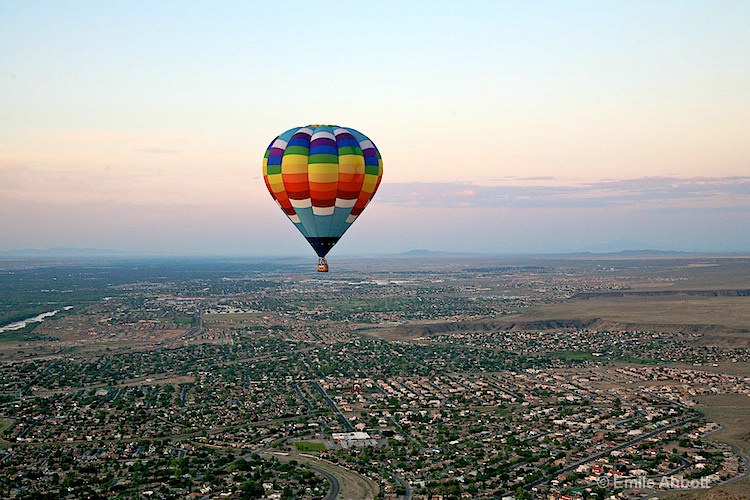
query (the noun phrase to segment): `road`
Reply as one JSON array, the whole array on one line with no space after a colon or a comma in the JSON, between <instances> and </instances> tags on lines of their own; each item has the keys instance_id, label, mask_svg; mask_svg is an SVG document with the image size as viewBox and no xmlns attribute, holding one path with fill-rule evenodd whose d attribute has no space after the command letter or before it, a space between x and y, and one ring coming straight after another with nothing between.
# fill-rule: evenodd
<instances>
[{"instance_id":1,"label":"road","mask_svg":"<svg viewBox=\"0 0 750 500\"><path fill-rule=\"evenodd\" d=\"M543 477L525 486L526 490L545 483L560 474L564 474L573 470L582 465L608 455L612 452L632 446L655 435L662 433L672 428L684 425L690 422L703 418L704 414L698 411L698 415L685 419L679 421L659 428L642 435L634 439L607 449L573 463L557 471L553 474Z\"/></svg>"},{"instance_id":2,"label":"road","mask_svg":"<svg viewBox=\"0 0 750 500\"><path fill-rule=\"evenodd\" d=\"M291 452L292 453L268 452L259 455L266 458L272 456L281 461L287 461L294 460L301 463L305 463L315 472L320 474L329 481L329 491L326 497L327 500L333 500L337 498L348 499L373 499L378 495L379 489L378 485L371 479L344 467L311 454Z\"/></svg>"},{"instance_id":3,"label":"road","mask_svg":"<svg viewBox=\"0 0 750 500\"><path fill-rule=\"evenodd\" d=\"M324 477L328 480L329 484L329 490L324 500L335 500L340 492L340 484L337 478L332 474L314 465L309 465L310 469L316 472Z\"/></svg>"},{"instance_id":4,"label":"road","mask_svg":"<svg viewBox=\"0 0 750 500\"><path fill-rule=\"evenodd\" d=\"M733 452L740 456L742 462L742 466L744 469L744 473L717 484L725 484L734 482L745 478L750 476L750 457L744 454L742 449L737 445L731 443L727 443L731 448Z\"/></svg>"},{"instance_id":5,"label":"road","mask_svg":"<svg viewBox=\"0 0 750 500\"><path fill-rule=\"evenodd\" d=\"M324 500L335 500L339 494L341 489L341 484L338 478L328 471L311 461L318 458L306 455L299 455L308 458L306 461L310 469L324 477L329 483L329 490ZM290 453L269 452L269 451L275 444L284 444L293 437L285 437L273 441L256 452L260 456L273 456L280 460L286 461L290 460ZM294 459L298 458L295 454ZM249 457L245 456L246 460Z\"/></svg>"},{"instance_id":6,"label":"road","mask_svg":"<svg viewBox=\"0 0 750 500\"><path fill-rule=\"evenodd\" d=\"M313 383L329 406L334 414L339 420L344 428L345 431L349 432L353 432L354 430L347 418L344 416L322 387L317 381L313 381Z\"/></svg>"},{"instance_id":7,"label":"road","mask_svg":"<svg viewBox=\"0 0 750 500\"><path fill-rule=\"evenodd\" d=\"M750 457L744 454L742 448L735 444L726 442L719 439L715 440L729 445L733 452L739 456L741 461L741 468L744 469L744 472L725 481L716 483L718 485L735 482L750 476ZM724 425L720 425L718 428L704 434L700 437L707 438L716 434L725 429Z\"/></svg>"}]
</instances>

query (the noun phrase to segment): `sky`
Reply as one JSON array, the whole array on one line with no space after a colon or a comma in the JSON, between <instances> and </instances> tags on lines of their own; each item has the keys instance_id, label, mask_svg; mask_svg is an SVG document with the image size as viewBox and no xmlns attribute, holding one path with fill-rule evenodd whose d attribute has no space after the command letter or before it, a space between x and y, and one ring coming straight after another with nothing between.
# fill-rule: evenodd
<instances>
[{"instance_id":1,"label":"sky","mask_svg":"<svg viewBox=\"0 0 750 500\"><path fill-rule=\"evenodd\" d=\"M543 2L475 1L282 2L0 1L0 249L76 247L177 254L256 255L315 255L267 193L260 166L265 149L276 135L295 126L326 122L356 128L373 139L384 159L384 173L380 191L329 256L392 253L416 249L489 253L548 253L631 247L692 251L750 252L750 9L750 2L640 1Z\"/></svg>"}]
</instances>

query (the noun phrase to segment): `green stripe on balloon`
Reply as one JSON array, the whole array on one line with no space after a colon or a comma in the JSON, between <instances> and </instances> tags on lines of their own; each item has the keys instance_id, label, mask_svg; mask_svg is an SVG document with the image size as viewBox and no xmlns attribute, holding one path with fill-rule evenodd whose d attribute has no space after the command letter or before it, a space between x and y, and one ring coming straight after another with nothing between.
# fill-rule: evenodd
<instances>
[{"instance_id":1,"label":"green stripe on balloon","mask_svg":"<svg viewBox=\"0 0 750 500\"><path fill-rule=\"evenodd\" d=\"M309 156L308 164L338 164L338 155L328 154L315 154Z\"/></svg>"},{"instance_id":2,"label":"green stripe on balloon","mask_svg":"<svg viewBox=\"0 0 750 500\"><path fill-rule=\"evenodd\" d=\"M309 155L309 148L302 146L295 145L293 146L289 146L285 149L284 154L285 156L289 154Z\"/></svg>"},{"instance_id":3,"label":"green stripe on balloon","mask_svg":"<svg viewBox=\"0 0 750 500\"><path fill-rule=\"evenodd\" d=\"M357 155L362 156L363 154L361 148L357 147L349 146L343 146L338 148L338 154L341 155Z\"/></svg>"}]
</instances>

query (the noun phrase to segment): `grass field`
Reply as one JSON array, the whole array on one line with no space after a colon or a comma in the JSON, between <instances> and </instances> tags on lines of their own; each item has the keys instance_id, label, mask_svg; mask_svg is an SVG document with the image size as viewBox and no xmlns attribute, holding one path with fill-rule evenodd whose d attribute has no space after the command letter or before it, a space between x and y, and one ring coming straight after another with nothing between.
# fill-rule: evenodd
<instances>
[{"instance_id":1,"label":"grass field","mask_svg":"<svg viewBox=\"0 0 750 500\"><path fill-rule=\"evenodd\" d=\"M31 323L23 328L0 333L0 342L25 342L45 339L45 336L38 333L39 332L34 332L40 325L40 323Z\"/></svg>"},{"instance_id":2,"label":"grass field","mask_svg":"<svg viewBox=\"0 0 750 500\"><path fill-rule=\"evenodd\" d=\"M304 441L299 441L294 443L295 446L298 452L321 452L326 450L325 446L321 443L312 442Z\"/></svg>"},{"instance_id":3,"label":"grass field","mask_svg":"<svg viewBox=\"0 0 750 500\"><path fill-rule=\"evenodd\" d=\"M9 419L0 418L0 436L15 423L13 420Z\"/></svg>"},{"instance_id":4,"label":"grass field","mask_svg":"<svg viewBox=\"0 0 750 500\"><path fill-rule=\"evenodd\" d=\"M15 423L15 420L0 418L0 446L5 447L10 446L10 443L6 441L4 436L5 432L9 430Z\"/></svg>"}]
</instances>

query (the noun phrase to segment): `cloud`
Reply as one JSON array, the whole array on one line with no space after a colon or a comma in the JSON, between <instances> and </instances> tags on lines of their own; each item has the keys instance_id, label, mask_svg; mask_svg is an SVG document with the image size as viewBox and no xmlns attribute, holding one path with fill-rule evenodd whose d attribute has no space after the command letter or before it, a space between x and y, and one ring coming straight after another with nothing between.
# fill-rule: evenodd
<instances>
[{"instance_id":1,"label":"cloud","mask_svg":"<svg viewBox=\"0 0 750 500\"><path fill-rule=\"evenodd\" d=\"M174 143L194 143L200 139L200 136L173 134L137 134L115 133L104 133L80 131L74 131L54 135L49 138L55 142L66 143L97 144L97 143L118 144L133 144Z\"/></svg>"},{"instance_id":2,"label":"cloud","mask_svg":"<svg viewBox=\"0 0 750 500\"><path fill-rule=\"evenodd\" d=\"M453 193L453 196L460 197L472 197L476 196L476 192L472 189L463 189Z\"/></svg>"},{"instance_id":3,"label":"cloud","mask_svg":"<svg viewBox=\"0 0 750 500\"><path fill-rule=\"evenodd\" d=\"M174 149L163 148L151 147L147 147L143 148L139 148L135 150L137 151L150 154L162 155L167 154L177 154L182 152L182 151Z\"/></svg>"},{"instance_id":4,"label":"cloud","mask_svg":"<svg viewBox=\"0 0 750 500\"><path fill-rule=\"evenodd\" d=\"M0 210L12 204L22 204L32 200L41 200L48 204L58 205L105 202L120 202L138 205L150 204L168 206L188 200L202 206L225 206L229 204L245 204L250 197L259 196L268 197L265 186L262 182L252 182L249 173L240 169L226 169L224 175L218 176L208 169L198 167L186 168L176 164L100 166L94 167L81 167L71 166L47 167L7 162L0 159Z\"/></svg>"},{"instance_id":5,"label":"cloud","mask_svg":"<svg viewBox=\"0 0 750 500\"><path fill-rule=\"evenodd\" d=\"M406 183L383 183L377 195L377 203L415 207L468 208L563 208L632 207L687 206L694 208L733 209L739 206L750 208L750 177L744 176L728 177L700 177L690 178L668 177L649 177L615 180L604 180L570 185L529 183L522 185L515 184L481 185L466 183L412 182Z\"/></svg>"}]
</instances>

